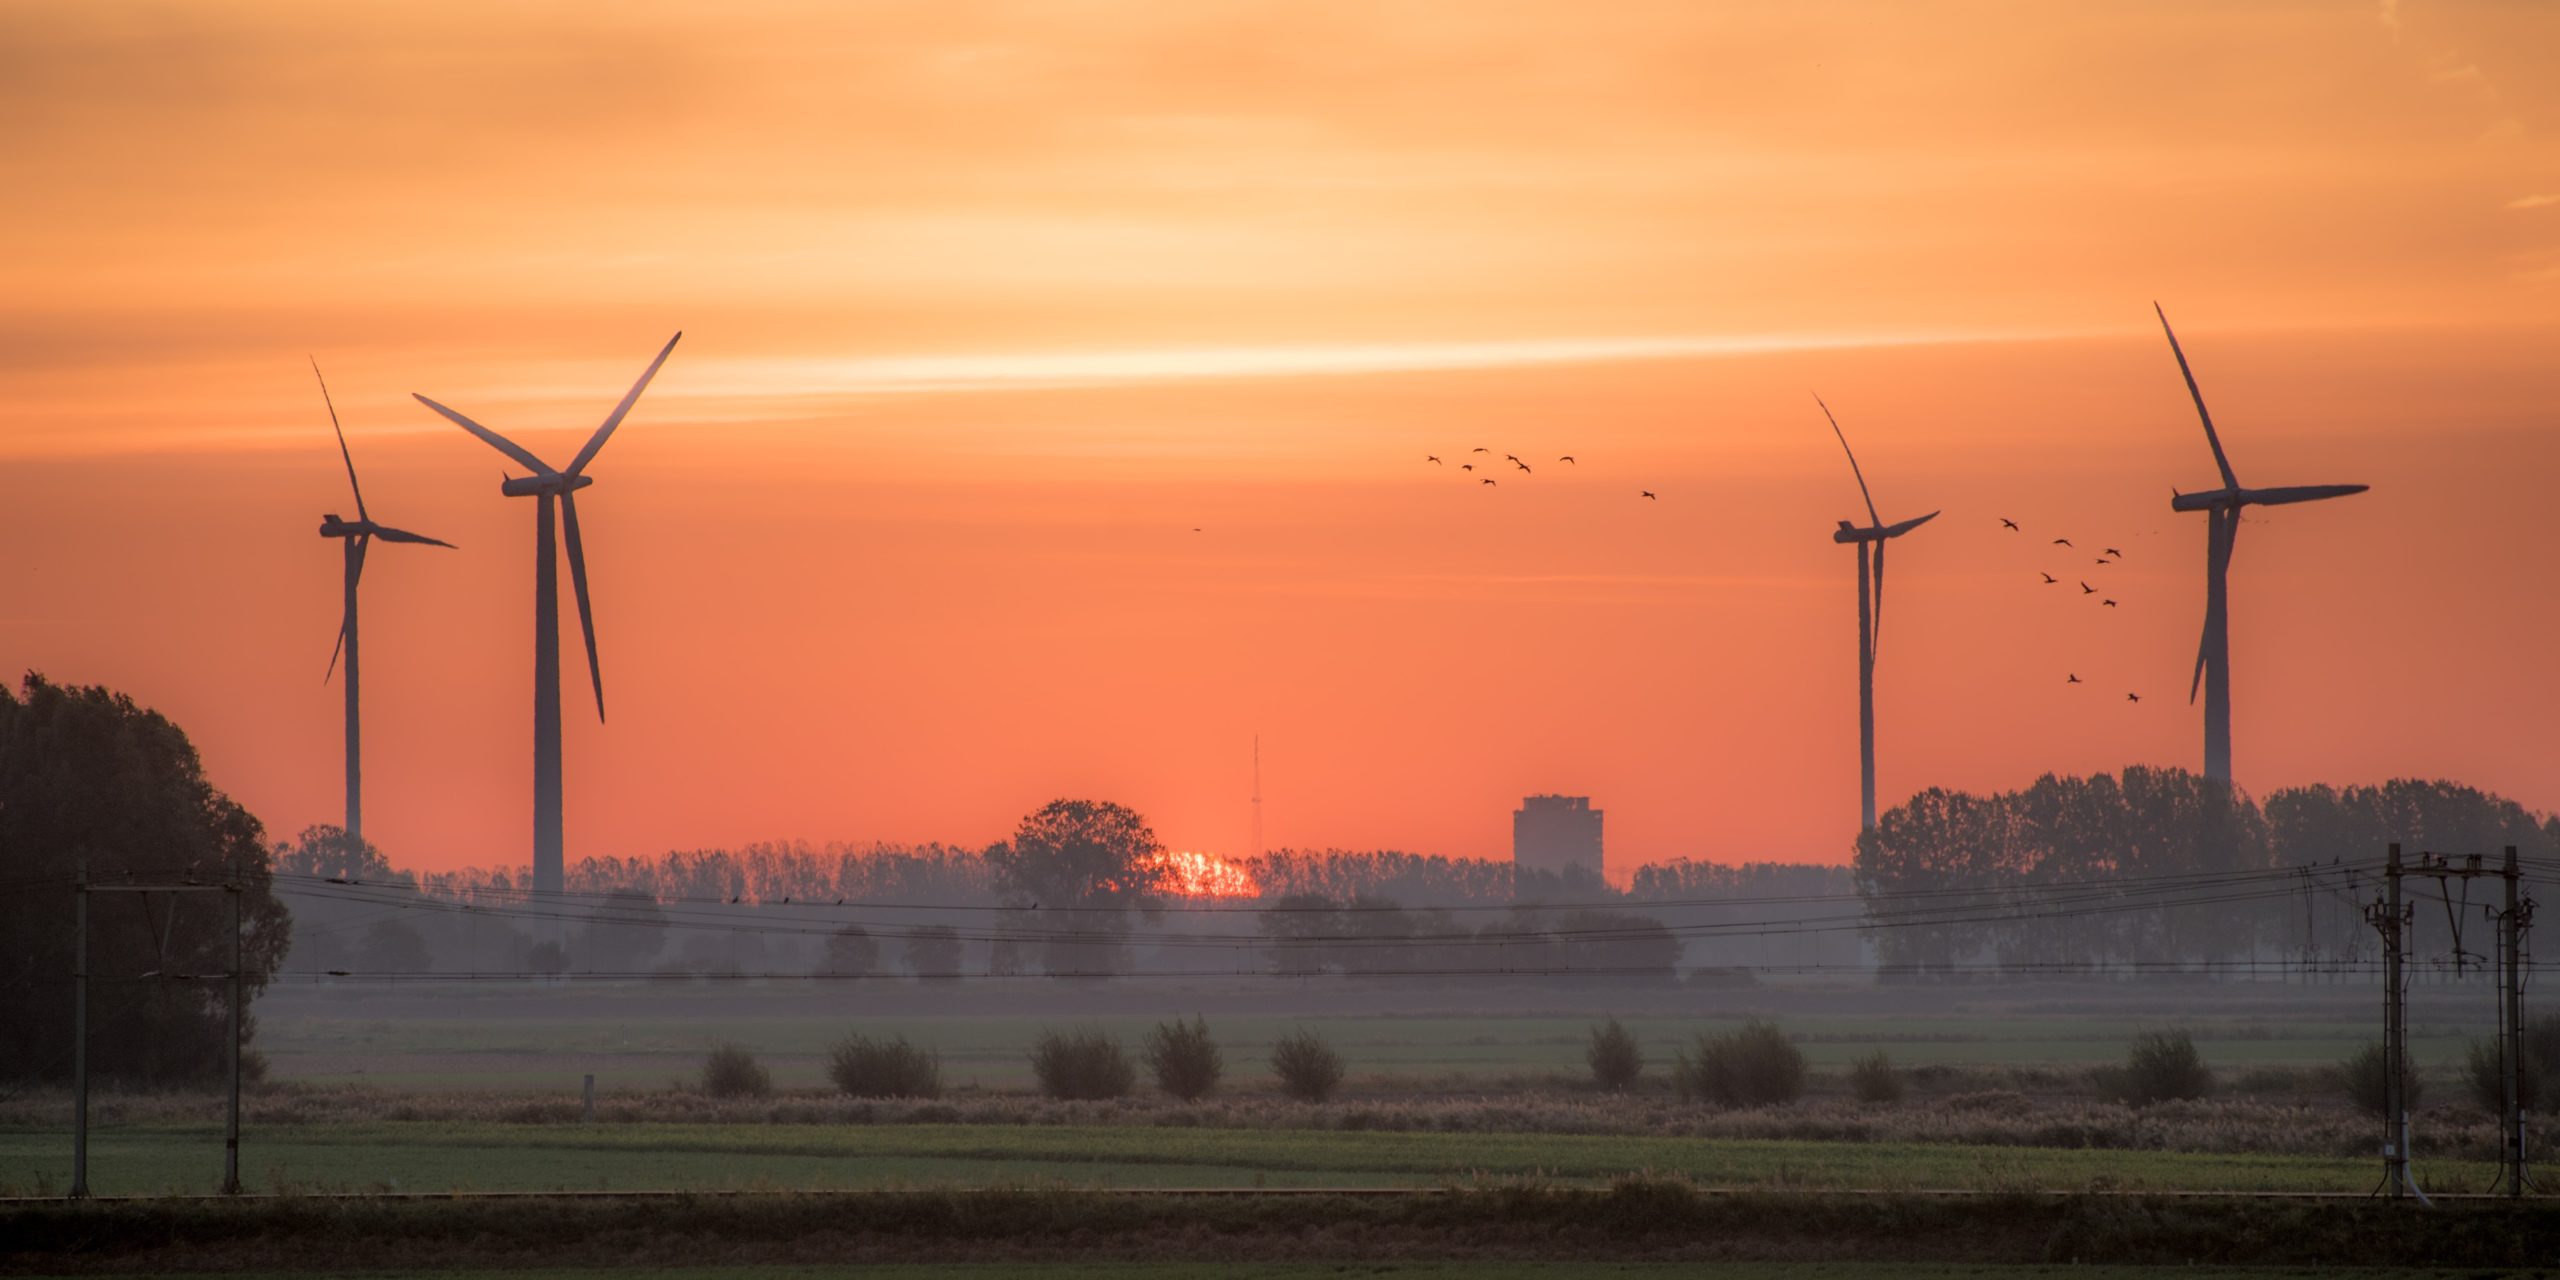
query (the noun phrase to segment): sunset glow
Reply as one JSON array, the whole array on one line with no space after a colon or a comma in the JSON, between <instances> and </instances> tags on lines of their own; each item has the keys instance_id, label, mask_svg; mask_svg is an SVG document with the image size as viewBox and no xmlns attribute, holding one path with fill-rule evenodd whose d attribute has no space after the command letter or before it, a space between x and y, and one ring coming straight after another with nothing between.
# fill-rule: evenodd
<instances>
[{"instance_id":1,"label":"sunset glow","mask_svg":"<svg viewBox=\"0 0 2560 1280\"><path fill-rule=\"evenodd\" d=\"M1123 802L1184 849L1333 848L1504 858L1521 796L1567 792L1605 808L1611 873L1661 859L1844 861L1858 817L1855 561L1830 532L1865 506L1811 393L1835 408L1887 513L1945 513L1895 544L1877 671L1879 801L2148 763L2199 765L2199 713L2185 699L2203 612L2204 523L2167 507L2217 474L2150 306L2166 306L2244 482L2370 482L2353 501L2253 510L2231 572L2236 779L2248 789L2442 775L2560 808L2558 593L2534 560L2560 459L2560 5L2497 3L1583 5L861 4L352 6L251 0L215 6L21 5L0 34L6 299L0 345L0 669L122 689L188 730L214 779L281 836L341 814L339 687L325 681L341 609L339 548L313 529L354 504L307 358L326 371L372 514L460 549L374 556L363 578L366 833L404 867L518 864L529 841L534 505L500 496L501 457L410 398L431 395L550 459L572 455L671 332L687 335L577 494L610 721L598 721L563 573L567 859L778 840L986 844L1059 795ZM1243 894L1232 862L1173 854L1184 894ZM2052 546L2063 535L2123 549L2105 568Z\"/></svg>"},{"instance_id":2,"label":"sunset glow","mask_svg":"<svg viewBox=\"0 0 2560 1280\"><path fill-rule=\"evenodd\" d=\"M1257 897L1261 889L1249 869L1213 854L1190 851L1167 851L1157 860L1158 885L1167 892L1184 899L1239 899Z\"/></svg>"}]
</instances>

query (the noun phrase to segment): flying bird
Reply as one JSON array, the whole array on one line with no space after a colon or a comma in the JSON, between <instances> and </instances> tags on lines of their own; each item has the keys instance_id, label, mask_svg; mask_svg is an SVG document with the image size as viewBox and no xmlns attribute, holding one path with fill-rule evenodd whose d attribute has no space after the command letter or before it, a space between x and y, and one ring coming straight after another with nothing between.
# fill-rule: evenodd
<instances>
[{"instance_id":1,"label":"flying bird","mask_svg":"<svg viewBox=\"0 0 2560 1280\"><path fill-rule=\"evenodd\" d=\"M2020 527L2015 521L2005 518L2001 518L2000 523L2007 529L2011 531L2019 531Z\"/></svg>"},{"instance_id":2,"label":"flying bird","mask_svg":"<svg viewBox=\"0 0 2560 1280\"><path fill-rule=\"evenodd\" d=\"M1436 464L1442 464L1442 459L1435 455L1429 455L1426 460L1431 463Z\"/></svg>"},{"instance_id":3,"label":"flying bird","mask_svg":"<svg viewBox=\"0 0 2560 1280\"><path fill-rule=\"evenodd\" d=\"M1470 463L1466 464L1462 464L1462 470L1471 472L1474 468L1474 464Z\"/></svg>"},{"instance_id":4,"label":"flying bird","mask_svg":"<svg viewBox=\"0 0 2560 1280\"><path fill-rule=\"evenodd\" d=\"M1492 486L1497 484L1497 481L1491 478L1485 478L1480 481L1484 485Z\"/></svg>"},{"instance_id":5,"label":"flying bird","mask_svg":"<svg viewBox=\"0 0 2560 1280\"><path fill-rule=\"evenodd\" d=\"M1489 453L1489 449L1485 447L1480 446L1472 448L1472 452L1479 453Z\"/></svg>"},{"instance_id":6,"label":"flying bird","mask_svg":"<svg viewBox=\"0 0 2560 1280\"><path fill-rule=\"evenodd\" d=\"M2053 545L2059 545L2069 547L2074 545L2066 538L2058 538L2053 541Z\"/></svg>"},{"instance_id":7,"label":"flying bird","mask_svg":"<svg viewBox=\"0 0 2560 1280\"><path fill-rule=\"evenodd\" d=\"M2121 559L2122 555L2121 550L2110 547L2104 549L2104 555Z\"/></svg>"},{"instance_id":8,"label":"flying bird","mask_svg":"<svg viewBox=\"0 0 2560 1280\"><path fill-rule=\"evenodd\" d=\"M1199 533L1203 531L1201 527L1193 527L1192 532Z\"/></svg>"},{"instance_id":9,"label":"flying bird","mask_svg":"<svg viewBox=\"0 0 2560 1280\"><path fill-rule=\"evenodd\" d=\"M2118 607L2118 602L2111 598L2105 598L2101 602L2104 607Z\"/></svg>"},{"instance_id":10,"label":"flying bird","mask_svg":"<svg viewBox=\"0 0 2560 1280\"><path fill-rule=\"evenodd\" d=\"M1514 459L1516 466L1525 473L1531 472L1531 468L1526 463L1520 462Z\"/></svg>"},{"instance_id":11,"label":"flying bird","mask_svg":"<svg viewBox=\"0 0 2560 1280\"><path fill-rule=\"evenodd\" d=\"M1657 499L1657 495L1651 491L1640 491L1640 497L1647 499Z\"/></svg>"},{"instance_id":12,"label":"flying bird","mask_svg":"<svg viewBox=\"0 0 2560 1280\"><path fill-rule=\"evenodd\" d=\"M2089 586L2085 581L2081 581L2079 585L2084 594L2096 594L2095 589Z\"/></svg>"},{"instance_id":13,"label":"flying bird","mask_svg":"<svg viewBox=\"0 0 2560 1280\"><path fill-rule=\"evenodd\" d=\"M2058 580L2048 573L2040 573L2044 584L2049 585L2057 584Z\"/></svg>"},{"instance_id":14,"label":"flying bird","mask_svg":"<svg viewBox=\"0 0 2560 1280\"><path fill-rule=\"evenodd\" d=\"M1515 455L1510 455L1506 454L1506 460L1512 461L1516 464L1520 462L1520 459Z\"/></svg>"},{"instance_id":15,"label":"flying bird","mask_svg":"<svg viewBox=\"0 0 2560 1280\"><path fill-rule=\"evenodd\" d=\"M1578 465L1576 459L1570 455L1561 455L1558 460L1571 464Z\"/></svg>"},{"instance_id":16,"label":"flying bird","mask_svg":"<svg viewBox=\"0 0 2560 1280\"><path fill-rule=\"evenodd\" d=\"M2111 563L2109 559L2102 557L2095 559L2094 563L2100 566L2105 566Z\"/></svg>"},{"instance_id":17,"label":"flying bird","mask_svg":"<svg viewBox=\"0 0 2560 1280\"><path fill-rule=\"evenodd\" d=\"M2138 704L2141 700L2140 695L2128 692L2126 697L2129 702Z\"/></svg>"},{"instance_id":18,"label":"flying bird","mask_svg":"<svg viewBox=\"0 0 2560 1280\"><path fill-rule=\"evenodd\" d=\"M2067 684L2078 684L2083 683L2078 676L2074 673L2067 676Z\"/></svg>"}]
</instances>

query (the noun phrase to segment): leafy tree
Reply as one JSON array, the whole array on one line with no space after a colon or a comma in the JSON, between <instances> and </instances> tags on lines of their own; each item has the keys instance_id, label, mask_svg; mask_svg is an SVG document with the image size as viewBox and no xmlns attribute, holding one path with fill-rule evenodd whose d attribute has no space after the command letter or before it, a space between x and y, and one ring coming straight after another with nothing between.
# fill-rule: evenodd
<instances>
[{"instance_id":1,"label":"leafy tree","mask_svg":"<svg viewBox=\"0 0 2560 1280\"><path fill-rule=\"evenodd\" d=\"M869 932L857 924L847 924L827 937L821 971L830 975L858 977L866 976L878 966L879 945Z\"/></svg>"},{"instance_id":2,"label":"leafy tree","mask_svg":"<svg viewBox=\"0 0 2560 1280\"><path fill-rule=\"evenodd\" d=\"M416 926L407 920L396 916L378 921L367 930L355 957L356 968L365 973L406 974L425 973L431 966L431 959L425 938Z\"/></svg>"},{"instance_id":3,"label":"leafy tree","mask_svg":"<svg viewBox=\"0 0 2560 1280\"><path fill-rule=\"evenodd\" d=\"M958 977L962 961L962 945L956 927L947 925L927 925L910 930L902 937L901 960L906 971L918 977L942 979Z\"/></svg>"},{"instance_id":4,"label":"leafy tree","mask_svg":"<svg viewBox=\"0 0 2560 1280\"><path fill-rule=\"evenodd\" d=\"M1269 941L1266 950L1276 973L1294 976L1307 976L1322 972L1331 958L1322 939L1338 935L1342 927L1340 910L1334 900L1319 894L1296 893L1282 896L1270 905L1275 909L1259 917L1259 929Z\"/></svg>"},{"instance_id":5,"label":"leafy tree","mask_svg":"<svg viewBox=\"0 0 2560 1280\"><path fill-rule=\"evenodd\" d=\"M656 898L645 892L626 889L613 891L592 910L568 952L580 968L603 973L634 973L644 971L664 947L667 917Z\"/></svg>"},{"instance_id":6,"label":"leafy tree","mask_svg":"<svg viewBox=\"0 0 2560 1280\"><path fill-rule=\"evenodd\" d=\"M271 857L259 821L209 783L185 734L162 716L104 688L58 686L30 673L16 696L0 688L0 878L12 886L0 895L0 1027L0 1076L61 1079L70 1071L75 874L84 862L93 881L221 883L236 875L241 886L243 994L255 998L290 944L290 918L272 890ZM161 1082L218 1077L228 1066L226 991L222 981L107 981L93 982L90 995L91 1065L100 1076ZM90 971L102 979L128 979L145 973L223 975L231 963L230 910L221 894L94 895L90 906Z\"/></svg>"},{"instance_id":7,"label":"leafy tree","mask_svg":"<svg viewBox=\"0 0 2560 1280\"><path fill-rule=\"evenodd\" d=\"M1106 802L1060 799L1024 817L1011 842L988 851L1004 889L1024 907L1057 912L1039 923L1051 938L1043 948L1043 966L1050 973L1101 973L1119 970L1133 912L1153 916L1162 906L1156 863L1164 849L1142 817L1126 807Z\"/></svg>"}]
</instances>

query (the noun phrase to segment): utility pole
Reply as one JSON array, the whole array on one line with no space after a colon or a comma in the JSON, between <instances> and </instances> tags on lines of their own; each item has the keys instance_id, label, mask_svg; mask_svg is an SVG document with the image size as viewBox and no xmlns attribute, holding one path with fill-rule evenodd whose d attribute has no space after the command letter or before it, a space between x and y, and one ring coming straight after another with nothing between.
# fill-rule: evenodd
<instances>
[{"instance_id":1,"label":"utility pole","mask_svg":"<svg viewBox=\"0 0 2560 1280\"><path fill-rule=\"evenodd\" d=\"M89 888L85 859L78 864L75 893L74 1034L73 1062L75 1106L73 1179L69 1198L84 1199L89 1195L87 1175L88 1127L87 1012L89 988L88 939Z\"/></svg>"},{"instance_id":2,"label":"utility pole","mask_svg":"<svg viewBox=\"0 0 2560 1280\"><path fill-rule=\"evenodd\" d=\"M230 900L231 943L228 978L229 1102L225 1133L225 1170L221 1193L234 1196L242 1190L238 1174L244 1010L243 993L243 889L236 864L223 884L184 883L175 885L89 884L84 862L78 872L75 897L74 1043L73 1050L75 1110L73 1199L88 1196L87 1170L89 1071L87 1010L90 980L88 933L89 897L96 892L172 893L223 892Z\"/></svg>"}]
</instances>

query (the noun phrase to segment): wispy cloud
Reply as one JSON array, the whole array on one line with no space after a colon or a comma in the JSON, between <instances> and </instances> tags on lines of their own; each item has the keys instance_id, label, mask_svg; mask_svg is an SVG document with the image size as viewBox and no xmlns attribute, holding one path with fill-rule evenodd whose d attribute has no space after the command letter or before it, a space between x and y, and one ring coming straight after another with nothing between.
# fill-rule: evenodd
<instances>
[{"instance_id":1,"label":"wispy cloud","mask_svg":"<svg viewBox=\"0 0 2560 1280\"><path fill-rule=\"evenodd\" d=\"M720 361L691 371L685 380L688 393L714 396L910 394L1035 389L1163 382L1360 375L1741 356L1790 351L2013 341L2073 336L2047 332L1949 331L1847 334L1688 335L1288 346L1238 346L1082 352L953 354L849 358L744 358Z\"/></svg>"},{"instance_id":2,"label":"wispy cloud","mask_svg":"<svg viewBox=\"0 0 2560 1280\"><path fill-rule=\"evenodd\" d=\"M2503 208L2518 211L2560 206L2560 194L2530 194L2507 202Z\"/></svg>"}]
</instances>

